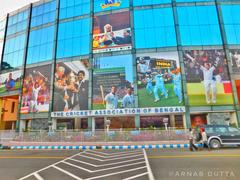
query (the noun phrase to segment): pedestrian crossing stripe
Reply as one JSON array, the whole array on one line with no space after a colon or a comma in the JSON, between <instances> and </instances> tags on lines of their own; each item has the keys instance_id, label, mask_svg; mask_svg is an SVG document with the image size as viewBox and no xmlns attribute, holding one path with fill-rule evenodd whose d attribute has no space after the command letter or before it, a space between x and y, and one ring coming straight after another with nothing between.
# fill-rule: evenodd
<instances>
[{"instance_id":1,"label":"pedestrian crossing stripe","mask_svg":"<svg viewBox=\"0 0 240 180\"><path fill-rule=\"evenodd\" d=\"M49 146L41 146L43 145L35 146L10 146L10 149L35 150L86 150L91 149L89 150L98 149L120 149L174 149L189 148L189 144L157 144L153 145L153 144L146 145L142 144L144 145L112 145L94 146L54 146L55 145ZM196 144L197 147L202 147L202 144Z\"/></svg>"}]
</instances>

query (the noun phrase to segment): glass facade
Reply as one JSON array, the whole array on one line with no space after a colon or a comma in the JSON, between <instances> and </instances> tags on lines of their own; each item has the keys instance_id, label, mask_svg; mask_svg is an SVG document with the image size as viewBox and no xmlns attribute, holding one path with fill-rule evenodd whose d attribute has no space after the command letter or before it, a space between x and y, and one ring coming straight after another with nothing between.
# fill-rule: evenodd
<instances>
[{"instance_id":1,"label":"glass facade","mask_svg":"<svg viewBox=\"0 0 240 180\"><path fill-rule=\"evenodd\" d=\"M239 105L240 97L240 46L240 19L238 15L240 10L240 1L190 0L120 0L111 1L101 0L49 0L35 3L23 10L17 11L8 15L7 21L0 21L0 50L2 54L0 80L0 93L17 95L20 91L21 115L19 120L28 119L55 118L54 120L65 118L64 122L74 122L74 118L98 119L96 127L104 127L104 118L112 117L115 127L125 127L125 123L119 126L118 121L118 115L124 116L126 121L131 121L131 128L146 127L152 125L158 127L162 127L164 121L176 127L191 127L191 117L206 117L205 123L214 122L209 119L208 111L218 112L235 113L230 117L240 117ZM10 72L13 77L15 83L13 88L8 85L6 79L10 77ZM38 97L33 100L33 92L38 92Z\"/></svg>"},{"instance_id":2,"label":"glass facade","mask_svg":"<svg viewBox=\"0 0 240 180\"><path fill-rule=\"evenodd\" d=\"M173 12L172 8L163 8L159 9L136 10L134 12L134 21L136 48L147 48L164 47L175 46L177 45L176 40L176 36L174 24Z\"/></svg>"},{"instance_id":3,"label":"glass facade","mask_svg":"<svg viewBox=\"0 0 240 180\"><path fill-rule=\"evenodd\" d=\"M53 26L49 26L49 27L41 29L31 31L30 33L29 40L27 56L27 64L30 64L45 61L54 59L53 58L53 46L55 27Z\"/></svg>"},{"instance_id":4,"label":"glass facade","mask_svg":"<svg viewBox=\"0 0 240 180\"><path fill-rule=\"evenodd\" d=\"M0 19L0 63L2 58L3 45L5 33L6 19L2 19L1 21Z\"/></svg>"},{"instance_id":5,"label":"glass facade","mask_svg":"<svg viewBox=\"0 0 240 180\"><path fill-rule=\"evenodd\" d=\"M31 23L31 27L39 26L45 24L50 23L54 21L55 21L56 15L56 0L54 0L47 3L41 5L35 6L32 9Z\"/></svg>"},{"instance_id":6,"label":"glass facade","mask_svg":"<svg viewBox=\"0 0 240 180\"><path fill-rule=\"evenodd\" d=\"M88 18L78 20L61 23L59 24L58 41L57 39L58 44L57 49L57 58L64 58L78 56L82 55L86 55L90 53L90 19Z\"/></svg>"},{"instance_id":7,"label":"glass facade","mask_svg":"<svg viewBox=\"0 0 240 180\"><path fill-rule=\"evenodd\" d=\"M7 36L23 31L25 31L27 28L28 22L29 10L25 10L25 11L19 13L15 15L10 16L8 20L7 31Z\"/></svg>"},{"instance_id":8,"label":"glass facade","mask_svg":"<svg viewBox=\"0 0 240 180\"><path fill-rule=\"evenodd\" d=\"M239 38L240 30L240 18L238 14L239 14L240 5L222 5L221 7L223 19L224 26L226 34L227 39L227 43L230 44L240 44L240 36Z\"/></svg>"}]
</instances>

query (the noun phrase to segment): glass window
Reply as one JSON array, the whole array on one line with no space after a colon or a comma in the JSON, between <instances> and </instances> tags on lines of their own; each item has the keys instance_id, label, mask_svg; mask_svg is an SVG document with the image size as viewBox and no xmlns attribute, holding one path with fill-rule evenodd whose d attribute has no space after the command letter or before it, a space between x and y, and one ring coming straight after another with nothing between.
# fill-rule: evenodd
<instances>
[{"instance_id":1,"label":"glass window","mask_svg":"<svg viewBox=\"0 0 240 180\"><path fill-rule=\"evenodd\" d=\"M5 32L6 20L7 19L2 19L4 20L0 20L0 62L1 64L1 60L3 48L3 44Z\"/></svg>"},{"instance_id":2,"label":"glass window","mask_svg":"<svg viewBox=\"0 0 240 180\"><path fill-rule=\"evenodd\" d=\"M151 5L162 4L171 3L171 0L135 0L134 2L133 0L133 5L136 6Z\"/></svg>"},{"instance_id":3,"label":"glass window","mask_svg":"<svg viewBox=\"0 0 240 180\"><path fill-rule=\"evenodd\" d=\"M29 64L50 60L53 58L53 46L55 27L53 26L51 26L49 27L37 30L32 31L30 32L28 49L27 58L27 64Z\"/></svg>"},{"instance_id":4,"label":"glass window","mask_svg":"<svg viewBox=\"0 0 240 180\"><path fill-rule=\"evenodd\" d=\"M86 14L90 14L90 0L61 0L60 3L60 19L69 18L79 16Z\"/></svg>"},{"instance_id":5,"label":"glass window","mask_svg":"<svg viewBox=\"0 0 240 180\"><path fill-rule=\"evenodd\" d=\"M176 2L208 2L213 1L215 0L176 0Z\"/></svg>"},{"instance_id":6,"label":"glass window","mask_svg":"<svg viewBox=\"0 0 240 180\"><path fill-rule=\"evenodd\" d=\"M82 19L68 22L60 23L59 26L58 40L57 53L57 58L63 58L76 56L89 54L90 50L90 19L88 18L84 18L86 19Z\"/></svg>"},{"instance_id":7,"label":"glass window","mask_svg":"<svg viewBox=\"0 0 240 180\"><path fill-rule=\"evenodd\" d=\"M223 19L225 31L226 32L227 42L229 44L240 44L240 35L239 37L240 29L240 18L239 13L240 9L240 5L223 5L221 6Z\"/></svg>"},{"instance_id":8,"label":"glass window","mask_svg":"<svg viewBox=\"0 0 240 180\"><path fill-rule=\"evenodd\" d=\"M7 69L12 69L23 65L24 48L25 46L26 34L22 34L12 38L7 39L6 42L5 46L4 51L3 61L5 65L6 68L7 66ZM3 68L1 68L1 70L6 70Z\"/></svg>"},{"instance_id":9,"label":"glass window","mask_svg":"<svg viewBox=\"0 0 240 180\"><path fill-rule=\"evenodd\" d=\"M8 20L7 33L7 35L9 35L17 33L23 31L27 29L28 16L29 10L24 10L26 11L20 12L18 14L10 16Z\"/></svg>"},{"instance_id":10,"label":"glass window","mask_svg":"<svg viewBox=\"0 0 240 180\"><path fill-rule=\"evenodd\" d=\"M216 8L215 6L193 6L189 7L177 7L177 12L179 21L179 25L181 40L182 45L218 45L222 44L222 40L220 30L217 13Z\"/></svg>"},{"instance_id":11,"label":"glass window","mask_svg":"<svg viewBox=\"0 0 240 180\"><path fill-rule=\"evenodd\" d=\"M176 46L176 35L175 31L173 13L172 8L162 8L160 9L136 10L134 12L134 20L136 48L150 48L161 47L172 46Z\"/></svg>"},{"instance_id":12,"label":"glass window","mask_svg":"<svg viewBox=\"0 0 240 180\"><path fill-rule=\"evenodd\" d=\"M123 0L125 1L120 0L116 0L113 2L109 2L106 0L94 0L94 12L100 12L110 10L115 10L124 8L128 8L129 6L129 0Z\"/></svg>"},{"instance_id":13,"label":"glass window","mask_svg":"<svg viewBox=\"0 0 240 180\"><path fill-rule=\"evenodd\" d=\"M31 27L39 26L40 25L49 23L55 21L56 13L56 1L54 0L53 1L36 6L32 8L32 12Z\"/></svg>"}]
</instances>

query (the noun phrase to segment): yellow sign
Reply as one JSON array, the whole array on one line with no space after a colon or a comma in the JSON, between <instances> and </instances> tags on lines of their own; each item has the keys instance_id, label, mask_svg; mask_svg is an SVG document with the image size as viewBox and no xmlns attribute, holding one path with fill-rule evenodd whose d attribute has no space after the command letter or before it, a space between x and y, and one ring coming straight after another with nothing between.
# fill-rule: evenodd
<instances>
[{"instance_id":1,"label":"yellow sign","mask_svg":"<svg viewBox=\"0 0 240 180\"><path fill-rule=\"evenodd\" d=\"M108 4L104 3L106 4L101 4L102 9L105 9L109 7L118 7L122 4L121 3L119 0L118 2L112 3L106 3Z\"/></svg>"},{"instance_id":2,"label":"yellow sign","mask_svg":"<svg viewBox=\"0 0 240 180\"><path fill-rule=\"evenodd\" d=\"M172 65L170 61L162 60L156 60L156 68L160 69L161 68L171 68Z\"/></svg>"}]
</instances>

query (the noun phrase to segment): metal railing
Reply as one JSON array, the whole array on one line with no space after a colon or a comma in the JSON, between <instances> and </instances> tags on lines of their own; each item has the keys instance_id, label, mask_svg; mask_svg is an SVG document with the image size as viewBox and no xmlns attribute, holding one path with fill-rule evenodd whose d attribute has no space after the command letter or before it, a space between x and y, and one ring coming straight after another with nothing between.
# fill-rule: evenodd
<instances>
[{"instance_id":1,"label":"metal railing","mask_svg":"<svg viewBox=\"0 0 240 180\"><path fill-rule=\"evenodd\" d=\"M86 131L80 130L82 131L38 131L26 132L4 131L0 131L0 143L8 142L12 141L19 142L77 142L119 142L154 141L186 141L188 138L188 132L187 128L182 130L132 130L128 131L122 130L109 130L108 132L104 130Z\"/></svg>"}]
</instances>

